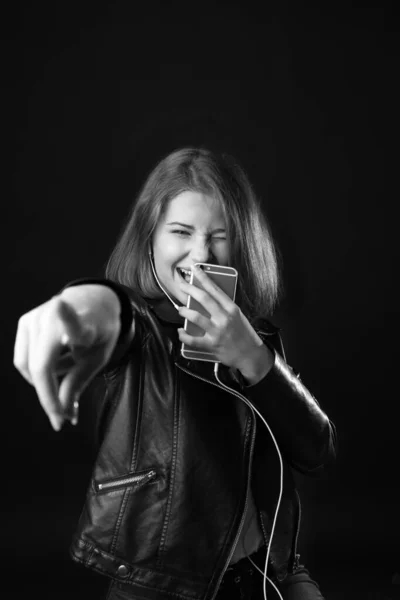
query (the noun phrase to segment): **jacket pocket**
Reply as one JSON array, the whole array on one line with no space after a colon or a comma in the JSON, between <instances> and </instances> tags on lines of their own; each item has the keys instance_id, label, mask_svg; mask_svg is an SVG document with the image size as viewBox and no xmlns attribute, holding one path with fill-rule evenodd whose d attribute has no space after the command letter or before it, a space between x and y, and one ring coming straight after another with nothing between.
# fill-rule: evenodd
<instances>
[{"instance_id":1,"label":"jacket pocket","mask_svg":"<svg viewBox=\"0 0 400 600\"><path fill-rule=\"evenodd\" d=\"M148 470L132 473L117 477L94 481L94 489L97 494L106 493L130 487L137 489L157 479L157 473L155 469L148 469Z\"/></svg>"}]
</instances>

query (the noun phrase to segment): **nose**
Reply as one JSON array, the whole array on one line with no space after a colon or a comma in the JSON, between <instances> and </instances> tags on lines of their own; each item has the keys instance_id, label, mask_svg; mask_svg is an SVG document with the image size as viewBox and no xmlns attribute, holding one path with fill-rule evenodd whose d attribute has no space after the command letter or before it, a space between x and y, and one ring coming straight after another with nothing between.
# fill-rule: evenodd
<instances>
[{"instance_id":1,"label":"nose","mask_svg":"<svg viewBox=\"0 0 400 600\"><path fill-rule=\"evenodd\" d=\"M190 258L193 263L197 262L202 263L212 262L213 256L209 242L203 238L199 238L194 240L190 253Z\"/></svg>"}]
</instances>

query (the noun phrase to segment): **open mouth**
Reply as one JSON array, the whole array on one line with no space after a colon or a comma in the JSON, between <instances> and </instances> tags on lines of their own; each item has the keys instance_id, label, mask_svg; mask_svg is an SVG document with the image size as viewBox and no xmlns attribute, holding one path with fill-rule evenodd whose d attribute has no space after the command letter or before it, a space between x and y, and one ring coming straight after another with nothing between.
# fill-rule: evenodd
<instances>
[{"instance_id":1,"label":"open mouth","mask_svg":"<svg viewBox=\"0 0 400 600\"><path fill-rule=\"evenodd\" d=\"M177 269L176 269L179 275L188 283L190 282L191 274L191 270L188 270L183 268L177 267Z\"/></svg>"}]
</instances>

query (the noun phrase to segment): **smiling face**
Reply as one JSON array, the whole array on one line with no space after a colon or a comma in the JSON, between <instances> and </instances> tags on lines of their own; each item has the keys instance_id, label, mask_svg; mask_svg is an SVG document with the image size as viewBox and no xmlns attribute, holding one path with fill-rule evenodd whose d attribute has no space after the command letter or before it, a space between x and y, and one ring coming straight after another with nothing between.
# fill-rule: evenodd
<instances>
[{"instance_id":1,"label":"smiling face","mask_svg":"<svg viewBox=\"0 0 400 600\"><path fill-rule=\"evenodd\" d=\"M226 236L226 225L219 202L213 198L201 193L190 191L184 191L170 201L163 217L155 229L152 242L155 267L159 280L168 293L183 304L186 304L187 296L178 286L183 277L189 282L191 266L197 262L204 262L222 265L229 265L229 248Z\"/></svg>"}]
</instances>

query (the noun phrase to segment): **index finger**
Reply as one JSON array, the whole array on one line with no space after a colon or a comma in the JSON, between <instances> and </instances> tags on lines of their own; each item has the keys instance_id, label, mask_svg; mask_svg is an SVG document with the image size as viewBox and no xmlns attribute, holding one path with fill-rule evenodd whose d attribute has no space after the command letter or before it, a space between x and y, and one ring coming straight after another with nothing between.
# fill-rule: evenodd
<instances>
[{"instance_id":1,"label":"index finger","mask_svg":"<svg viewBox=\"0 0 400 600\"><path fill-rule=\"evenodd\" d=\"M211 277L203 271L200 267L194 266L193 268L195 276L201 284L205 291L207 291L214 299L218 301L221 306L227 310L232 307L233 301L225 291L213 281Z\"/></svg>"},{"instance_id":2,"label":"index finger","mask_svg":"<svg viewBox=\"0 0 400 600\"><path fill-rule=\"evenodd\" d=\"M53 299L49 303L45 314L42 321L34 320L32 327L35 329L34 333L31 337L30 347L28 352L29 356L29 371L32 383L35 388L41 405L50 420L53 429L59 431L64 420L63 411L58 395L57 364L58 359L64 347L61 341L62 335L61 324L57 318L53 318L58 314L58 304L57 299Z\"/></svg>"}]
</instances>

